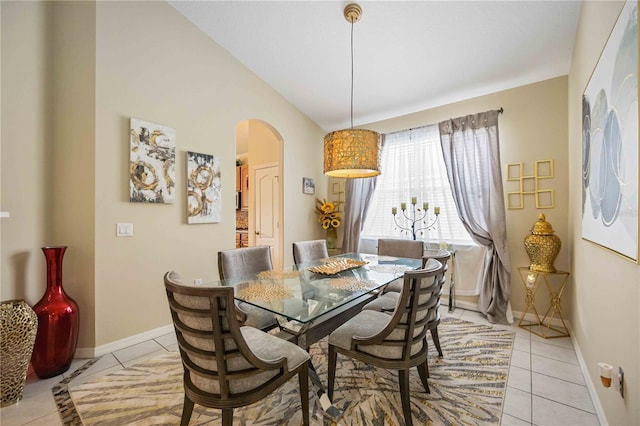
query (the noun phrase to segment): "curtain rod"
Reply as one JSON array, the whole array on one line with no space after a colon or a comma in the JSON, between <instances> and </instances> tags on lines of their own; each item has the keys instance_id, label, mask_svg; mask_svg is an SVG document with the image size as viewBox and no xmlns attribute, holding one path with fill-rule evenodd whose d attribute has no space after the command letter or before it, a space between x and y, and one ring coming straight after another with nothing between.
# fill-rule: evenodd
<instances>
[{"instance_id":1,"label":"curtain rod","mask_svg":"<svg viewBox=\"0 0 640 426\"><path fill-rule=\"evenodd\" d=\"M396 131L394 132L389 132L389 134L404 131L412 131L417 129L421 127L426 127L427 125L423 126L421 126L416 128L412 128L414 127L408 129ZM496 110L498 114L502 114L504 113L504 109L505 108L501 107L500 108Z\"/></svg>"}]
</instances>

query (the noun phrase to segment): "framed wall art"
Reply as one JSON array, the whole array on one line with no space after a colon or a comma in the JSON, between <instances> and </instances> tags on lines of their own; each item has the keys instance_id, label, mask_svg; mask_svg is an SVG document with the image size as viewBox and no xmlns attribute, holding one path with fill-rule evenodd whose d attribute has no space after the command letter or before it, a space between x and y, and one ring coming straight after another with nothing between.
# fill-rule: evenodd
<instances>
[{"instance_id":1,"label":"framed wall art","mask_svg":"<svg viewBox=\"0 0 640 426\"><path fill-rule=\"evenodd\" d=\"M221 179L220 162L220 158L212 155L186 151L187 168L187 220L188 224L220 222L222 214Z\"/></svg>"},{"instance_id":2,"label":"framed wall art","mask_svg":"<svg viewBox=\"0 0 640 426\"><path fill-rule=\"evenodd\" d=\"M173 203L175 198L175 129L154 123L134 118L130 118L130 155L129 178L130 193L129 198L131 202L164 203Z\"/></svg>"},{"instance_id":3,"label":"framed wall art","mask_svg":"<svg viewBox=\"0 0 640 426\"><path fill-rule=\"evenodd\" d=\"M315 183L313 179L307 177L303 177L303 193L306 194L315 194Z\"/></svg>"},{"instance_id":4,"label":"framed wall art","mask_svg":"<svg viewBox=\"0 0 640 426\"><path fill-rule=\"evenodd\" d=\"M582 237L638 263L638 88L637 84L638 70L638 46L637 1L627 1L608 39L582 97Z\"/></svg>"}]
</instances>

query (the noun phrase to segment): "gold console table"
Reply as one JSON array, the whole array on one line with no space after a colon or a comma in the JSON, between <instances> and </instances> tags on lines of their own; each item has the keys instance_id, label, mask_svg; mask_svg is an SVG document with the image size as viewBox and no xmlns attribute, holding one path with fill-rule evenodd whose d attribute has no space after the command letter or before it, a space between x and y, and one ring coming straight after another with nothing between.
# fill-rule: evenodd
<instances>
[{"instance_id":1,"label":"gold console table","mask_svg":"<svg viewBox=\"0 0 640 426\"><path fill-rule=\"evenodd\" d=\"M546 338L566 337L570 335L565 322L562 316L561 305L561 300L562 294L567 284L570 273L565 271L547 272L539 272L530 270L528 267L518 267L521 280L526 290L526 308L519 322L519 327L526 328L531 332L541 337ZM550 305L541 319L535 304L535 297L538 290L544 281L550 300ZM524 323L526 315L530 312L535 316L535 320ZM562 327L552 325L553 321L557 318L562 322Z\"/></svg>"}]
</instances>

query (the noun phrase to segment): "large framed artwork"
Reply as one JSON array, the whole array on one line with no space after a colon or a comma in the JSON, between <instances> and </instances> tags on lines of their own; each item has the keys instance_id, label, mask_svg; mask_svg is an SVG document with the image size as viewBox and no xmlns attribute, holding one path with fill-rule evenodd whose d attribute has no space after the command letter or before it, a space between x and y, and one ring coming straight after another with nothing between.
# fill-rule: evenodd
<instances>
[{"instance_id":1,"label":"large framed artwork","mask_svg":"<svg viewBox=\"0 0 640 426\"><path fill-rule=\"evenodd\" d=\"M221 222L222 208L220 158L212 155L186 151L187 165L187 221L189 224Z\"/></svg>"},{"instance_id":2,"label":"large framed artwork","mask_svg":"<svg viewBox=\"0 0 640 426\"><path fill-rule=\"evenodd\" d=\"M129 172L130 202L161 203L173 203L175 198L175 129L135 118L130 119L130 163Z\"/></svg>"},{"instance_id":3,"label":"large framed artwork","mask_svg":"<svg viewBox=\"0 0 640 426\"><path fill-rule=\"evenodd\" d=\"M638 47L637 2L629 0L625 4L604 48L583 95L582 102L582 237L638 263L638 84Z\"/></svg>"}]
</instances>

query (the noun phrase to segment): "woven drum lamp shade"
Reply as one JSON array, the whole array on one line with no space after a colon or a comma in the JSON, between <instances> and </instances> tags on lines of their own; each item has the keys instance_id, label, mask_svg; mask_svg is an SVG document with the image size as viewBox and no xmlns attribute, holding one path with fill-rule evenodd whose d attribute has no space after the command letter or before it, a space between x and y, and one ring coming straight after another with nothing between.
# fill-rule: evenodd
<instances>
[{"instance_id":1,"label":"woven drum lamp shade","mask_svg":"<svg viewBox=\"0 0 640 426\"><path fill-rule=\"evenodd\" d=\"M341 178L360 178L376 176L380 174L379 156L380 152L380 135L374 131L362 129L346 129L332 132L326 135L324 139L324 173L329 176Z\"/></svg>"}]
</instances>

